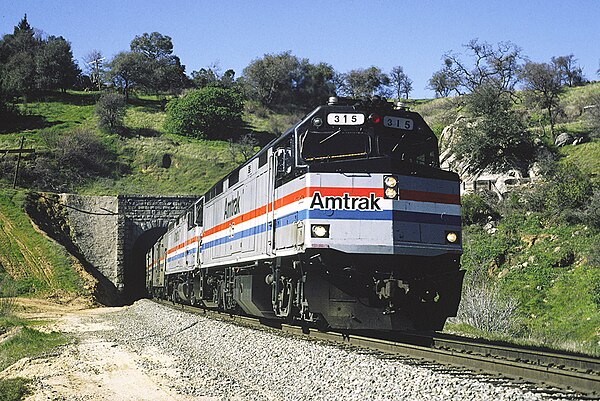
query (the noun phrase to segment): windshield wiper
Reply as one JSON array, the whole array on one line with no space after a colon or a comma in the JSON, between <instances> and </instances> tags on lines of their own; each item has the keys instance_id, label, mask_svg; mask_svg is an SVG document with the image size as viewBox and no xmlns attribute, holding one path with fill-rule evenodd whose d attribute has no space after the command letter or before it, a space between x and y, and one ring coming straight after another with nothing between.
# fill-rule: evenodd
<instances>
[{"instance_id":1,"label":"windshield wiper","mask_svg":"<svg viewBox=\"0 0 600 401\"><path fill-rule=\"evenodd\" d=\"M325 142L334 136L340 133L341 131L341 129L338 129L338 130L327 137L319 142L319 144L321 144Z\"/></svg>"}]
</instances>

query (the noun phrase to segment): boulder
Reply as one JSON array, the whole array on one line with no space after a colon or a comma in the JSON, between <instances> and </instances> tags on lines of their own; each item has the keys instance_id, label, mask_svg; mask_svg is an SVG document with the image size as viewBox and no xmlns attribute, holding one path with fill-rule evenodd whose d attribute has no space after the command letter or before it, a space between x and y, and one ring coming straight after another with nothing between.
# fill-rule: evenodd
<instances>
[{"instance_id":1,"label":"boulder","mask_svg":"<svg viewBox=\"0 0 600 401\"><path fill-rule=\"evenodd\" d=\"M556 146L561 147L569 144L573 144L574 138L571 134L564 132L559 134L556 138L555 143Z\"/></svg>"}]
</instances>

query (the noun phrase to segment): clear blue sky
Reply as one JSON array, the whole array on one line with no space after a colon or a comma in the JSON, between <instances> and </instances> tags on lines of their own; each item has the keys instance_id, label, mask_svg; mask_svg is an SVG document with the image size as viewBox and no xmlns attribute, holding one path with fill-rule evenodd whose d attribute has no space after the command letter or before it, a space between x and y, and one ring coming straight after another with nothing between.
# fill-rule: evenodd
<instances>
[{"instance_id":1,"label":"clear blue sky","mask_svg":"<svg viewBox=\"0 0 600 401\"><path fill-rule=\"evenodd\" d=\"M172 37L175 54L179 56L188 74L218 61L223 71L233 67L238 77L251 61L265 54L291 50L294 55L308 59L312 62L327 62L340 72L376 65L388 73L395 65L401 65L414 82L411 97L432 97L433 93L426 89L428 78L441 67L443 53L451 50L462 51L462 45L475 38L492 43L510 41L518 45L532 61L547 62L553 56L574 54L588 79L596 80L600 57L600 0L576 0L432 1L424 0L278 1L238 0L222 1L110 0L92 1L70 0L0 0L0 34L12 33L14 25L27 13L29 23L49 35L62 36L71 42L75 58L81 66L84 55L96 48L109 58L120 51L129 49L130 42L136 35L156 31Z\"/></svg>"}]
</instances>

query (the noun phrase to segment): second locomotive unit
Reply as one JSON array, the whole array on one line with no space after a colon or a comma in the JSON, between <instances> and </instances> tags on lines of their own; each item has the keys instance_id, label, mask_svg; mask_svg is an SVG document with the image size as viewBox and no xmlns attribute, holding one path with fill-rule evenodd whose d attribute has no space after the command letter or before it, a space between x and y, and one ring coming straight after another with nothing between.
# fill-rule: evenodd
<instances>
[{"instance_id":1,"label":"second locomotive unit","mask_svg":"<svg viewBox=\"0 0 600 401\"><path fill-rule=\"evenodd\" d=\"M147 254L147 288L152 295L176 301L271 319L293 320L341 330L436 330L442 328L447 318L455 315L459 303L464 271L460 270L461 240L461 219L458 174L440 169L437 138L419 114L379 99L365 101L331 98L327 105L319 106L294 126L216 184L168 229Z\"/></svg>"}]
</instances>

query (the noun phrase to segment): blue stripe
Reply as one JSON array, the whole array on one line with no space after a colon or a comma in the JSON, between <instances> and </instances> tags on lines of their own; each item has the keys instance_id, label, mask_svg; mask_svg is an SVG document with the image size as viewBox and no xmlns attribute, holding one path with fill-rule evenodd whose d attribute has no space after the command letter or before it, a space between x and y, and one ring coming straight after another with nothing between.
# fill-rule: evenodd
<instances>
[{"instance_id":1,"label":"blue stripe","mask_svg":"<svg viewBox=\"0 0 600 401\"><path fill-rule=\"evenodd\" d=\"M394 222L411 222L442 225L456 226L460 226L462 217L455 215L421 213L413 212L385 210L381 211L341 210L317 210L303 210L279 217L276 221L276 228L280 228L294 223L297 221L303 221L309 219L320 219L325 220L329 219L342 220L391 220L393 215ZM244 238L262 233L268 230L270 231L270 223L268 229L266 224L260 224L260 225L244 230L237 232L232 236L227 236L211 241L202 244L202 249L207 249Z\"/></svg>"},{"instance_id":2,"label":"blue stripe","mask_svg":"<svg viewBox=\"0 0 600 401\"><path fill-rule=\"evenodd\" d=\"M307 211L308 217L312 219L328 219L351 220L391 220L392 216L392 210L373 211L351 210L327 210L315 209Z\"/></svg>"},{"instance_id":3,"label":"blue stripe","mask_svg":"<svg viewBox=\"0 0 600 401\"><path fill-rule=\"evenodd\" d=\"M202 244L202 250L206 249L221 245L247 237L256 235L266 231L266 224L261 224L261 225L253 227L237 232L235 232L233 236L227 236L211 241Z\"/></svg>"},{"instance_id":4,"label":"blue stripe","mask_svg":"<svg viewBox=\"0 0 600 401\"><path fill-rule=\"evenodd\" d=\"M412 190L430 192L449 194L457 195L460 194L460 186L457 181L453 181L429 178L406 176L402 175L398 177L398 188L401 190Z\"/></svg>"},{"instance_id":5,"label":"blue stripe","mask_svg":"<svg viewBox=\"0 0 600 401\"><path fill-rule=\"evenodd\" d=\"M460 226L461 224L461 216L444 214L434 214L413 212L399 211L394 211L393 214L394 218L394 222L410 222L445 225Z\"/></svg>"},{"instance_id":6,"label":"blue stripe","mask_svg":"<svg viewBox=\"0 0 600 401\"><path fill-rule=\"evenodd\" d=\"M183 252L168 258L167 257L167 262L172 262L179 259L183 258L185 256Z\"/></svg>"},{"instance_id":7,"label":"blue stripe","mask_svg":"<svg viewBox=\"0 0 600 401\"><path fill-rule=\"evenodd\" d=\"M187 250L183 252L177 254L173 256L167 258L167 262L171 262L182 258L186 256L191 254L195 254L197 252L197 248L192 248L194 249Z\"/></svg>"}]
</instances>

